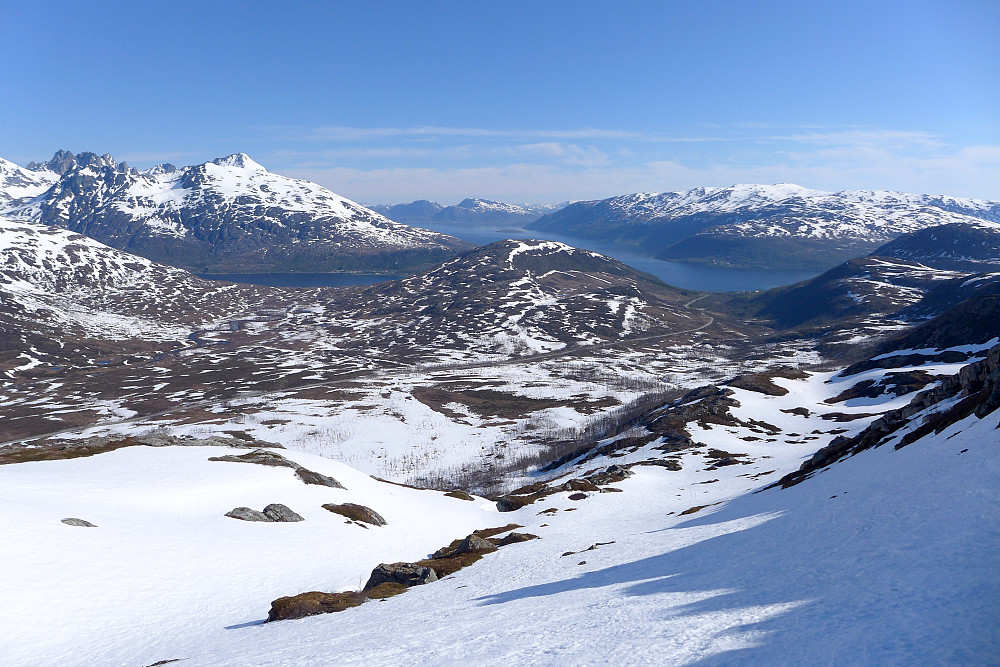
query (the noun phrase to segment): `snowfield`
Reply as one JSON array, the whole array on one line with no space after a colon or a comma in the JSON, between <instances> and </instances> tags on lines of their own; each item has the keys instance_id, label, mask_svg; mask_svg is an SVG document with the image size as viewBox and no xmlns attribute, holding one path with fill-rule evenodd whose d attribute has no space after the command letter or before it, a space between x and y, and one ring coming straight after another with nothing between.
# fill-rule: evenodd
<instances>
[{"instance_id":1,"label":"snowfield","mask_svg":"<svg viewBox=\"0 0 1000 667\"><path fill-rule=\"evenodd\" d=\"M131 447L89 458L0 466L0 495L3 499L7 529L0 552L5 571L19 573L4 584L4 601L15 610L0 639L0 662L6 665L147 665L176 647L195 652L213 634L231 632L225 627L263 619L273 598L315 589L344 590L359 588L378 561L413 560L476 528L497 524L493 503L462 501L434 491L416 490L377 481L329 459L279 450L280 454L316 472L335 477L347 490L303 484L289 468L207 460L212 457L246 452L223 447ZM260 510L270 503L283 503L306 519L295 523L253 523L223 516L239 505ZM387 520L387 526L364 528L322 508L322 504L352 502L372 507ZM85 518L98 528L71 527L60 522L65 517ZM39 592L48 590L59 603L40 603Z\"/></svg>"},{"instance_id":2,"label":"snowfield","mask_svg":"<svg viewBox=\"0 0 1000 667\"><path fill-rule=\"evenodd\" d=\"M735 417L772 425L781 435L767 441L725 424L694 430L697 447L671 454L680 470L638 465L615 493L556 493L514 512L498 513L491 502L463 500L380 482L337 462L299 452L274 450L301 465L339 480L347 490L303 485L289 469L207 459L242 451L219 447L131 447L86 458L0 466L0 507L7 535L0 552L6 571L18 573L4 591L10 613L0 650L4 665L149 665L164 659L195 665L405 664L691 664L900 665L995 664L1000 646L998 559L1000 518L999 413L967 418L895 452L890 444L846 459L792 488L760 490L809 457L829 436L807 442L801 435L838 425L855 434L877 413L906 404L912 395L827 401L865 379L880 379L900 369L877 369L846 377L829 372L773 381L790 392L778 397L735 388ZM504 548L444 580L335 614L263 624L271 599L310 590L357 590L377 563L418 559L477 528L513 523L542 538ZM303 523L244 523L223 515L238 505L258 509L279 501L304 516ZM388 526L363 528L319 507L325 502L366 504L387 518ZM585 470L649 458L649 449L568 465L551 474L563 479ZM729 448L743 465L716 466L704 448ZM919 367L933 378L957 371L961 364L929 363ZM97 528L71 527L59 522L70 516L92 521ZM821 417L834 411L858 417L833 424ZM53 605L40 591L58 591L59 605Z\"/></svg>"}]
</instances>

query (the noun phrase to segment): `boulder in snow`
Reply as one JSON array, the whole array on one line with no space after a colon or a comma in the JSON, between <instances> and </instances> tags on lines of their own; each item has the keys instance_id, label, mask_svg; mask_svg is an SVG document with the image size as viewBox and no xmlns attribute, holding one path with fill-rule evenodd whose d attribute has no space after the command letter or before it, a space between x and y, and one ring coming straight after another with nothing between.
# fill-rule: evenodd
<instances>
[{"instance_id":1,"label":"boulder in snow","mask_svg":"<svg viewBox=\"0 0 1000 667\"><path fill-rule=\"evenodd\" d=\"M273 522L272 518L262 512L246 507L238 507L225 514L225 516L246 521L265 522Z\"/></svg>"},{"instance_id":2,"label":"boulder in snow","mask_svg":"<svg viewBox=\"0 0 1000 667\"><path fill-rule=\"evenodd\" d=\"M378 526L383 526L387 523L383 517L370 508L362 505L352 503L334 504L331 503L322 505L323 508L352 520Z\"/></svg>"},{"instance_id":3,"label":"boulder in snow","mask_svg":"<svg viewBox=\"0 0 1000 667\"><path fill-rule=\"evenodd\" d=\"M271 521L278 522L297 522L302 521L305 519L285 505L274 503L265 507L263 512Z\"/></svg>"},{"instance_id":4,"label":"boulder in snow","mask_svg":"<svg viewBox=\"0 0 1000 667\"><path fill-rule=\"evenodd\" d=\"M367 591L373 589L382 584L389 583L401 584L408 587L430 583L438 580L436 572L431 568L411 563L394 563L388 564L382 563L373 570L371 575L363 590Z\"/></svg>"}]
</instances>

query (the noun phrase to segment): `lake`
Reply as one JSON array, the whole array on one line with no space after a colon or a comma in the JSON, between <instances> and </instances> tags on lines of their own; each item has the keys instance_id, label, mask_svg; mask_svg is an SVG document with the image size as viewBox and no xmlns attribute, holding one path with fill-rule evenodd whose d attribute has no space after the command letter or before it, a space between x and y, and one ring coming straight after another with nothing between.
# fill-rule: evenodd
<instances>
[{"instance_id":1,"label":"lake","mask_svg":"<svg viewBox=\"0 0 1000 667\"><path fill-rule=\"evenodd\" d=\"M551 233L504 226L487 226L458 223L417 224L431 230L451 235L477 245L484 245L504 239L526 239L530 238L557 241L612 257L641 271L654 275L670 285L687 289L714 291L764 290L801 281L818 275L819 271L738 269L661 261L644 255L632 246L564 236ZM198 274L201 278L280 287L334 287L372 284L398 279L402 276L378 274L297 273L256 273L252 274Z\"/></svg>"}]
</instances>

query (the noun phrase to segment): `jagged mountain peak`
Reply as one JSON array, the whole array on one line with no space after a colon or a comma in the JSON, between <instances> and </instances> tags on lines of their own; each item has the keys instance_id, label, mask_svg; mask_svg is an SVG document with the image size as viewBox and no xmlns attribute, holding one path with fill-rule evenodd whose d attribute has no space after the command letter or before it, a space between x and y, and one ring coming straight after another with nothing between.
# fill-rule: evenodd
<instances>
[{"instance_id":1,"label":"jagged mountain peak","mask_svg":"<svg viewBox=\"0 0 1000 667\"><path fill-rule=\"evenodd\" d=\"M74 153L61 149L56 151L52 159L39 163L31 162L27 165L27 169L34 171L40 171L47 170L61 176L70 170L75 166L75 158Z\"/></svg>"},{"instance_id":2,"label":"jagged mountain peak","mask_svg":"<svg viewBox=\"0 0 1000 667\"><path fill-rule=\"evenodd\" d=\"M127 162L119 164L111 154L106 153L102 155L93 152L85 151L77 154L61 149L56 151L51 159L42 163L30 162L26 168L31 171L49 171L59 176L63 176L73 170L88 167L100 168L105 167L116 168L122 166L127 170Z\"/></svg>"}]
</instances>

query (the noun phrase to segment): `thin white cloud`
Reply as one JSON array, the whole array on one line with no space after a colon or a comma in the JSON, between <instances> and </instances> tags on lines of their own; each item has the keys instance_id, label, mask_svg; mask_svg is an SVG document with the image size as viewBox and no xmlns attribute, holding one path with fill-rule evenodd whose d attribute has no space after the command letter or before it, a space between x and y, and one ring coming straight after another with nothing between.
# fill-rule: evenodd
<instances>
[{"instance_id":1,"label":"thin white cloud","mask_svg":"<svg viewBox=\"0 0 1000 667\"><path fill-rule=\"evenodd\" d=\"M641 135L633 132L592 128L585 128L574 130L504 130L487 128L424 126L419 125L406 127L380 127L366 128L339 126L318 127L305 133L303 139L315 141L358 141L390 137L478 137L580 139L593 138L616 139L635 138Z\"/></svg>"},{"instance_id":2,"label":"thin white cloud","mask_svg":"<svg viewBox=\"0 0 1000 667\"><path fill-rule=\"evenodd\" d=\"M396 202L427 198L449 203L471 195L511 201L545 202L572 199L596 199L630 192L682 190L700 186L727 186L736 183L767 183L790 182L821 190L882 189L1000 200L1000 146L979 145L915 157L907 153L865 146L824 148L779 156L771 155L767 162L737 164L718 161L701 167L672 160L658 160L625 167L612 164L582 167L548 162L465 168L386 168L363 170L342 167L286 170L290 175L316 181L352 199L375 202Z\"/></svg>"},{"instance_id":3,"label":"thin white cloud","mask_svg":"<svg viewBox=\"0 0 1000 667\"><path fill-rule=\"evenodd\" d=\"M850 146L874 148L878 147L896 149L917 149L938 148L946 145L941 137L927 132L878 129L867 130L855 129L849 130L801 133L786 135L772 135L765 138L772 141L785 141L820 146Z\"/></svg>"},{"instance_id":4,"label":"thin white cloud","mask_svg":"<svg viewBox=\"0 0 1000 667\"><path fill-rule=\"evenodd\" d=\"M552 129L508 129L465 127L449 127L417 125L404 127L370 127L328 126L296 131L280 130L292 139L315 142L354 142L393 138L422 139L471 138L488 138L518 140L546 139L559 140L627 140L669 143L696 143L733 141L734 137L720 136L685 136L602 128Z\"/></svg>"}]
</instances>

